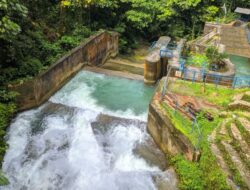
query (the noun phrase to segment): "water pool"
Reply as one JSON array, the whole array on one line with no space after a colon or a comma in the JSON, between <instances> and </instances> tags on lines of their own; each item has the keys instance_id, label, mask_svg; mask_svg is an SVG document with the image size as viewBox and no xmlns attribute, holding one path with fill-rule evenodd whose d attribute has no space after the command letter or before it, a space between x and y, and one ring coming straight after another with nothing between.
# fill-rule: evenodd
<instances>
[{"instance_id":1,"label":"water pool","mask_svg":"<svg viewBox=\"0 0 250 190\"><path fill-rule=\"evenodd\" d=\"M236 76L244 76L248 75L249 77L250 73L250 59L248 58L234 55L230 55L230 57L229 57L233 64L235 65L236 69Z\"/></svg>"}]
</instances>

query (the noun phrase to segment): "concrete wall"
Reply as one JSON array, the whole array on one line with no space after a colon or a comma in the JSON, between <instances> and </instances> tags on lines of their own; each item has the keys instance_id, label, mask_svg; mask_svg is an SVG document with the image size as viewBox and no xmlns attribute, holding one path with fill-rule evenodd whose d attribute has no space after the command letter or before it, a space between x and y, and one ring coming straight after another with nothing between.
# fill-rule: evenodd
<instances>
[{"instance_id":1,"label":"concrete wall","mask_svg":"<svg viewBox=\"0 0 250 190\"><path fill-rule=\"evenodd\" d=\"M177 129L175 127L172 123L170 118L161 110L155 101L151 101L149 108L148 121L147 129L150 134L156 143L165 154L169 155L169 154L173 156L179 154L183 154L188 160L193 161L197 161L199 158L200 152L195 150L194 146L192 144L186 136L184 135Z\"/></svg>"},{"instance_id":2,"label":"concrete wall","mask_svg":"<svg viewBox=\"0 0 250 190\"><path fill-rule=\"evenodd\" d=\"M40 74L35 78L22 84L17 85L9 87L11 90L16 91L20 94L17 97L17 105L19 111L29 109L40 105L44 102L59 89L75 74L86 64L91 65L97 66L104 63L109 56L115 56L118 52L118 34L104 31L100 31L95 35L92 36L87 40L60 59L54 64L46 71Z\"/></svg>"}]
</instances>

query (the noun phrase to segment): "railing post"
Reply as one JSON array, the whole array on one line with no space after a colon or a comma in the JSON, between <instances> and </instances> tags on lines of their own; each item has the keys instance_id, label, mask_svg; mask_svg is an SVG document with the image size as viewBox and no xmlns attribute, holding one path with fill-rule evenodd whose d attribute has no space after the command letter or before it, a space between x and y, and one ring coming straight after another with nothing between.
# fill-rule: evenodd
<instances>
[{"instance_id":1,"label":"railing post","mask_svg":"<svg viewBox=\"0 0 250 190\"><path fill-rule=\"evenodd\" d=\"M216 78L215 82L216 88L217 89L220 79L220 75L217 75Z\"/></svg>"},{"instance_id":2,"label":"railing post","mask_svg":"<svg viewBox=\"0 0 250 190\"><path fill-rule=\"evenodd\" d=\"M232 88L234 89L237 83L237 81L238 77L235 76L233 81Z\"/></svg>"},{"instance_id":3,"label":"railing post","mask_svg":"<svg viewBox=\"0 0 250 190\"><path fill-rule=\"evenodd\" d=\"M194 71L193 74L192 83L196 82L195 81L196 71Z\"/></svg>"}]
</instances>

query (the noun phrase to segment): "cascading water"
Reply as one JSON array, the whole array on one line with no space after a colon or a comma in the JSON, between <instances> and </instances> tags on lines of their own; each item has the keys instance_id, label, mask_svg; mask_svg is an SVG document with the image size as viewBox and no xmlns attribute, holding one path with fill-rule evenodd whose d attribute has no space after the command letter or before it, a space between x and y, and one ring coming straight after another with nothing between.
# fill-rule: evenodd
<instances>
[{"instance_id":1,"label":"cascading water","mask_svg":"<svg viewBox=\"0 0 250 190\"><path fill-rule=\"evenodd\" d=\"M21 113L14 119L9 129L7 137L9 148L5 156L3 166L3 170L9 178L10 182L8 186L0 188L4 190L124 190L145 190L157 189L164 183L165 185L163 189L176 189L169 174L160 170L158 166L151 164L134 151L138 145L144 145L151 139L145 130L146 124L146 110L154 89L150 87L144 87L142 82L106 76L89 72L82 71L57 93L46 103L37 109Z\"/></svg>"}]
</instances>

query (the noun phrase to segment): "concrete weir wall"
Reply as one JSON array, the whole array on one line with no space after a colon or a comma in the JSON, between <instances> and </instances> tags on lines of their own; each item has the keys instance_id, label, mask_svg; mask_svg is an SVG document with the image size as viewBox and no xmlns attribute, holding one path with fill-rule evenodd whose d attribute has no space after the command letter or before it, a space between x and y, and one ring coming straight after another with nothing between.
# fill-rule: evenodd
<instances>
[{"instance_id":1,"label":"concrete weir wall","mask_svg":"<svg viewBox=\"0 0 250 190\"><path fill-rule=\"evenodd\" d=\"M200 152L196 150L192 144L187 137L180 132L173 124L168 116L160 109L158 104L156 101L152 100L149 107L148 121L147 128L148 131L154 140L155 142L165 154L175 156L173 155L181 154L185 156L187 160L193 161L197 161L199 158Z\"/></svg>"},{"instance_id":2,"label":"concrete weir wall","mask_svg":"<svg viewBox=\"0 0 250 190\"><path fill-rule=\"evenodd\" d=\"M109 56L115 56L118 52L118 33L109 32L105 31L101 31L92 36L87 40L71 51L66 55L60 59L47 70L39 75L35 78L29 81L13 86L9 86L10 90L16 91L20 94L17 97L17 106L19 111L26 110L40 105L44 102L59 89L75 74L86 64L96 66L104 63Z\"/></svg>"}]
</instances>

